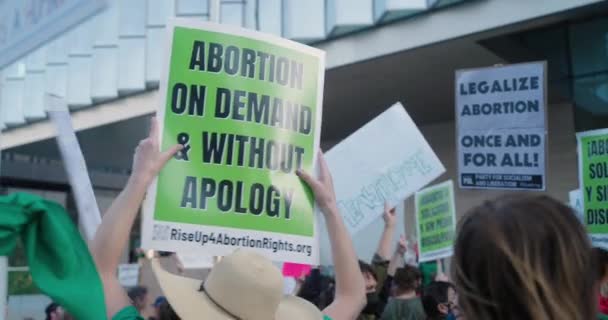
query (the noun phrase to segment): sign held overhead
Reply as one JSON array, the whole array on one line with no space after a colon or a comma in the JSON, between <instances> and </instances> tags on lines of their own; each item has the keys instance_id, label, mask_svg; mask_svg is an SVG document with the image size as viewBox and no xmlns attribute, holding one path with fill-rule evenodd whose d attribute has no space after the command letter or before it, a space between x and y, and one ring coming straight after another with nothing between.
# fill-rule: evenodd
<instances>
[{"instance_id":1,"label":"sign held overhead","mask_svg":"<svg viewBox=\"0 0 608 320\"><path fill-rule=\"evenodd\" d=\"M545 170L546 156L546 63L540 62L504 66L456 71L456 108L459 184L461 188L527 190L545 190L546 186Z\"/></svg>"}]
</instances>

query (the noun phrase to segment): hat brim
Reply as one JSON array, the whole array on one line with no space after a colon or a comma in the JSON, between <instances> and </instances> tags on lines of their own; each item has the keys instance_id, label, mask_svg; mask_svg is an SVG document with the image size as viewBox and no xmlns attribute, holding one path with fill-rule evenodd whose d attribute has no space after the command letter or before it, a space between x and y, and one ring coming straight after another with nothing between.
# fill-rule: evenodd
<instances>
[{"instance_id":1,"label":"hat brim","mask_svg":"<svg viewBox=\"0 0 608 320\"><path fill-rule=\"evenodd\" d=\"M153 259L151 263L152 269L156 277L165 296L173 309L181 319L186 320L215 319L213 320L234 320L234 318L223 311L214 303L209 298L205 293L199 291L202 281L172 274L163 269L157 259Z\"/></svg>"},{"instance_id":2,"label":"hat brim","mask_svg":"<svg viewBox=\"0 0 608 320\"><path fill-rule=\"evenodd\" d=\"M282 299L277 311L275 315L275 320L319 320L323 319L323 315L321 311L313 304L306 300L292 295L287 295Z\"/></svg>"}]
</instances>

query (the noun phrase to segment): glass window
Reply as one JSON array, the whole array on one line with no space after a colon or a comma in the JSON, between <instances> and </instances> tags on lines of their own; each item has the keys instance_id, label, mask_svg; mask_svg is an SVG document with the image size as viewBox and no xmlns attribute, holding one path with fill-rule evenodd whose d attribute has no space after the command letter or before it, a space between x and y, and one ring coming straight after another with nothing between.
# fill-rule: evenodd
<instances>
[{"instance_id":1,"label":"glass window","mask_svg":"<svg viewBox=\"0 0 608 320\"><path fill-rule=\"evenodd\" d=\"M608 17L593 17L583 21L575 22L565 22L558 25L527 31L510 36L518 40L528 52L526 56L528 60L546 60L548 65L548 72L550 96L558 95L572 102L574 109L575 128L577 132L608 127Z\"/></svg>"},{"instance_id":2,"label":"glass window","mask_svg":"<svg viewBox=\"0 0 608 320\"><path fill-rule=\"evenodd\" d=\"M570 49L572 57L572 72L574 77L580 77L595 73L608 70L608 18L600 18L589 21L570 25Z\"/></svg>"}]
</instances>

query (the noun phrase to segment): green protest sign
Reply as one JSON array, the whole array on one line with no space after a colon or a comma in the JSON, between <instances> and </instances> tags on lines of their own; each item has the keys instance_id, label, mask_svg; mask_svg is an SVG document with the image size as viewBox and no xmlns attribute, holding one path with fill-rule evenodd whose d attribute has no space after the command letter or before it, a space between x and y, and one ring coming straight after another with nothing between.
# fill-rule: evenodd
<instances>
[{"instance_id":1,"label":"green protest sign","mask_svg":"<svg viewBox=\"0 0 608 320\"><path fill-rule=\"evenodd\" d=\"M415 194L416 220L419 249L419 261L422 262L439 259L451 256L453 253L453 244L455 233L456 220L455 217L455 206L453 186L453 182L450 180L422 190Z\"/></svg>"},{"instance_id":2,"label":"green protest sign","mask_svg":"<svg viewBox=\"0 0 608 320\"><path fill-rule=\"evenodd\" d=\"M584 222L592 241L595 246L608 247L608 141L608 129L602 129L600 130L588 131L577 134L578 144L579 168L579 178L583 202Z\"/></svg>"},{"instance_id":3,"label":"green protest sign","mask_svg":"<svg viewBox=\"0 0 608 320\"><path fill-rule=\"evenodd\" d=\"M195 251L211 255L225 255L239 248L251 248L276 260L313 264L318 261L316 226L314 216L314 199L310 189L294 174L297 169L313 171L317 151L319 146L324 68L324 52L284 39L247 30L207 23L194 23L177 20L170 27L168 60L160 87L161 103L158 114L163 150L177 143L185 146L165 167L147 195L143 240L145 248L169 251Z\"/></svg>"}]
</instances>

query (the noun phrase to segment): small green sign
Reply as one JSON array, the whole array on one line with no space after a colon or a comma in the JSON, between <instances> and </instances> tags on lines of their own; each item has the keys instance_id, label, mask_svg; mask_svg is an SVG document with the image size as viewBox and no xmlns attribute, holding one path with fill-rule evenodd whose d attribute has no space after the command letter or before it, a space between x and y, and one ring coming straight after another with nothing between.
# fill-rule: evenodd
<instances>
[{"instance_id":1,"label":"small green sign","mask_svg":"<svg viewBox=\"0 0 608 320\"><path fill-rule=\"evenodd\" d=\"M419 261L422 262L439 259L451 256L453 253L453 244L455 233L456 220L455 217L455 206L453 184L451 180L422 190L416 193L415 198L417 231L420 254Z\"/></svg>"},{"instance_id":2,"label":"small green sign","mask_svg":"<svg viewBox=\"0 0 608 320\"><path fill-rule=\"evenodd\" d=\"M204 248L201 252L213 255L224 255L238 248L253 248L277 260L308 263L317 262L313 193L294 173L300 168L312 173L319 144L324 70L324 53L316 49L287 40L247 30L213 24L178 21L171 26L170 53L166 68L166 77L160 84L162 100L158 115L162 130L162 149L179 143L185 146L164 168L149 193L143 241L148 248L171 251L191 251Z\"/></svg>"},{"instance_id":3,"label":"small green sign","mask_svg":"<svg viewBox=\"0 0 608 320\"><path fill-rule=\"evenodd\" d=\"M584 221L589 234L594 245L598 246L607 247L608 241L608 129L602 129L584 132L577 134L578 141L579 161L579 177L583 203Z\"/></svg>"}]
</instances>

